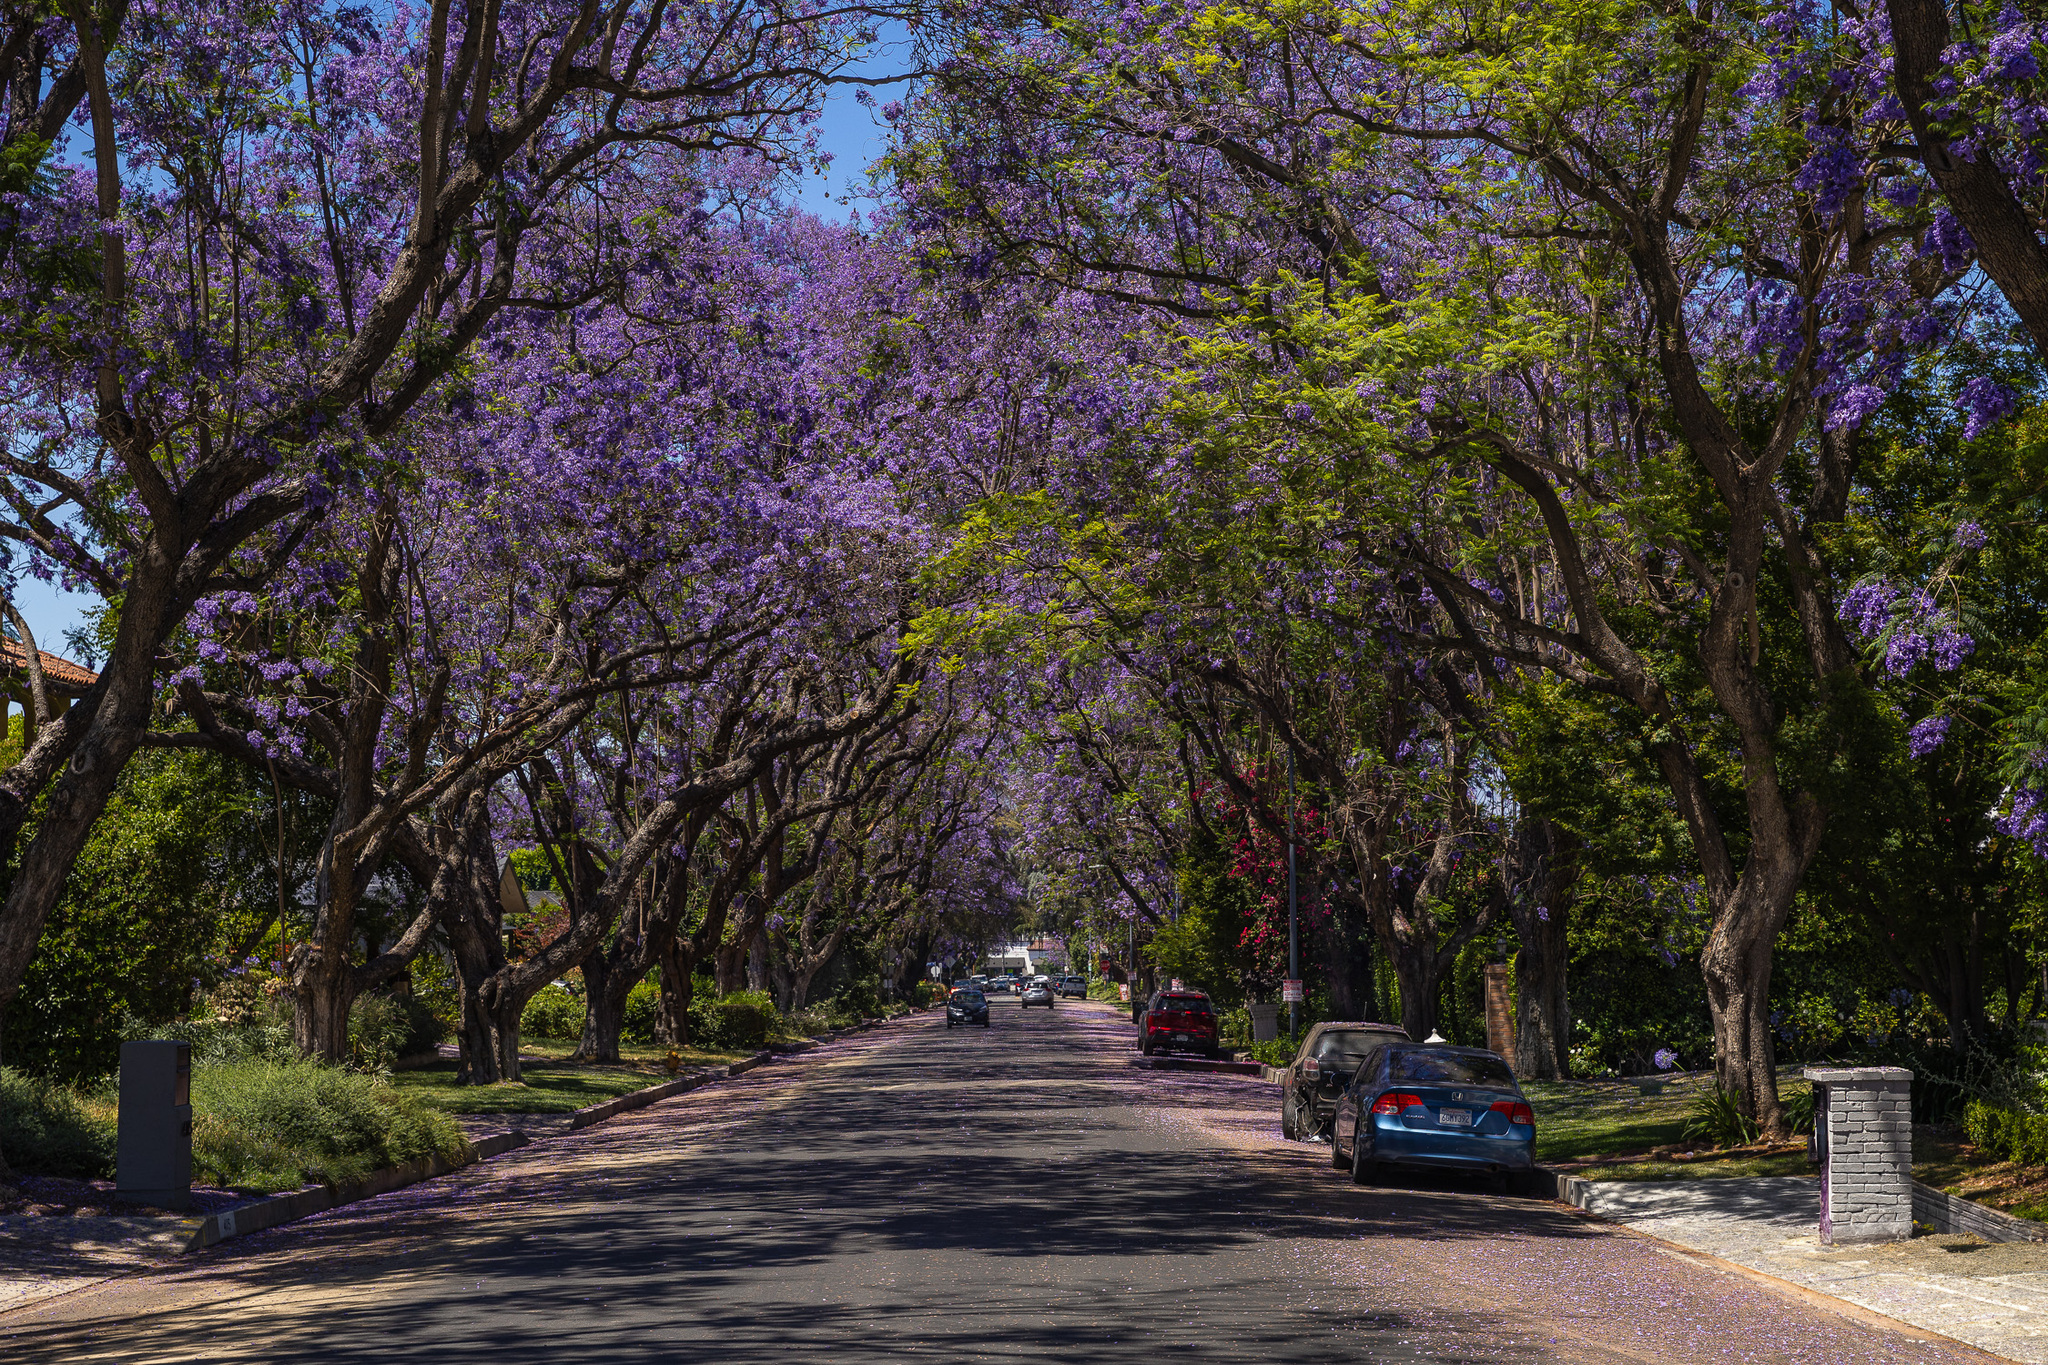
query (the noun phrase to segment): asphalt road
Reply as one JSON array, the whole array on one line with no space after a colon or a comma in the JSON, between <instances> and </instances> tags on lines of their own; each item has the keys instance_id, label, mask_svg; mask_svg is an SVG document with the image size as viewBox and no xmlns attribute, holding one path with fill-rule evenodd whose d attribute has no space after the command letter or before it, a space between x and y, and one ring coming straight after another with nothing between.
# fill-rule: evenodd
<instances>
[{"instance_id":1,"label":"asphalt road","mask_svg":"<svg viewBox=\"0 0 2048 1365\"><path fill-rule=\"evenodd\" d=\"M821 1361L837 1365L1049 1359L1158 1365L1356 1361L1985 1361L1980 1354L1851 1320L1706 1267L1553 1204L1500 1198L1449 1182L1422 1188L1358 1189L1329 1167L1325 1147L1280 1141L1272 1088L1241 1079L1136 1068L1129 1025L1092 1006L1025 1011L1003 1003L990 1029L948 1030L928 1015L374 1201L187 1257L175 1269L130 1277L0 1317L0 1358L10 1362L470 1362Z\"/></svg>"}]
</instances>

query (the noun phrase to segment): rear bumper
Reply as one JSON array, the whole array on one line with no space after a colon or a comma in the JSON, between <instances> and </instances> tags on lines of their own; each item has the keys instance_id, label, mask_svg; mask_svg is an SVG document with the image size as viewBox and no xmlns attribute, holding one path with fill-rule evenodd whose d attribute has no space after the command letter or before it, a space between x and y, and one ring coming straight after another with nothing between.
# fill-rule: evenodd
<instances>
[{"instance_id":1,"label":"rear bumper","mask_svg":"<svg viewBox=\"0 0 2048 1365\"><path fill-rule=\"evenodd\" d=\"M1535 1167L1533 1130L1524 1138L1513 1134L1485 1135L1408 1127L1397 1117L1376 1114L1373 1123L1371 1153L1373 1159L1391 1164L1448 1169L1528 1171Z\"/></svg>"},{"instance_id":2,"label":"rear bumper","mask_svg":"<svg viewBox=\"0 0 2048 1365\"><path fill-rule=\"evenodd\" d=\"M1147 1031L1147 1039L1154 1050L1204 1052L1216 1049L1218 1045L1216 1037L1191 1034L1183 1039L1176 1039L1173 1031Z\"/></svg>"}]
</instances>

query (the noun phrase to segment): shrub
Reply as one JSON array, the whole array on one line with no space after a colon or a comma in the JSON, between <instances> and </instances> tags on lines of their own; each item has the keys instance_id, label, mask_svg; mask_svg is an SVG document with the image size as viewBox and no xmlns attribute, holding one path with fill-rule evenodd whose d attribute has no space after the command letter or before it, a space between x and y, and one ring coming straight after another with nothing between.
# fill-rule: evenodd
<instances>
[{"instance_id":1,"label":"shrub","mask_svg":"<svg viewBox=\"0 0 2048 1365\"><path fill-rule=\"evenodd\" d=\"M693 1040L699 1040L703 1046L742 1051L755 1051L765 1046L771 1031L781 1019L771 998L765 991L741 991L706 1003L700 1012L693 1008L692 1019ZM702 1019L701 1033L698 1020Z\"/></svg>"},{"instance_id":2,"label":"shrub","mask_svg":"<svg viewBox=\"0 0 2048 1365\"><path fill-rule=\"evenodd\" d=\"M2024 1113L1973 1099L1964 1110L1964 1126L1968 1140L1981 1151L2003 1161L2032 1165L2048 1164L2048 1115Z\"/></svg>"},{"instance_id":3,"label":"shrub","mask_svg":"<svg viewBox=\"0 0 2048 1365\"><path fill-rule=\"evenodd\" d=\"M660 1010L660 986L655 980L644 979L634 985L625 1000L621 1025L621 1035L625 1040L638 1043L651 1043L656 1041L656 1027Z\"/></svg>"},{"instance_id":4,"label":"shrub","mask_svg":"<svg viewBox=\"0 0 2048 1365\"><path fill-rule=\"evenodd\" d=\"M911 993L913 1001L921 1008L930 1008L947 998L949 987L937 981L926 979L918 982Z\"/></svg>"},{"instance_id":5,"label":"shrub","mask_svg":"<svg viewBox=\"0 0 2048 1365\"><path fill-rule=\"evenodd\" d=\"M584 1010L565 987L550 984L529 1000L522 1013L521 1026L523 1035L545 1039L570 1039L580 1036Z\"/></svg>"},{"instance_id":6,"label":"shrub","mask_svg":"<svg viewBox=\"0 0 2048 1365\"><path fill-rule=\"evenodd\" d=\"M1681 1133L1688 1140L1710 1142L1717 1147L1736 1147L1754 1141L1757 1131L1755 1123L1740 1110L1737 1094L1717 1084L1713 1090L1697 1093L1689 1104L1687 1121Z\"/></svg>"},{"instance_id":7,"label":"shrub","mask_svg":"<svg viewBox=\"0 0 2048 1365\"><path fill-rule=\"evenodd\" d=\"M848 1024L878 1016L882 1010L880 993L875 981L868 978L861 978L850 982L840 989L831 1001L832 1014L841 1022Z\"/></svg>"},{"instance_id":8,"label":"shrub","mask_svg":"<svg viewBox=\"0 0 2048 1365\"><path fill-rule=\"evenodd\" d=\"M457 1158L467 1147L455 1121L381 1079L308 1062L244 1061L194 1067L192 1082L194 1175L221 1185L273 1191L312 1182L339 1183L361 1178L378 1169L431 1156Z\"/></svg>"},{"instance_id":9,"label":"shrub","mask_svg":"<svg viewBox=\"0 0 2048 1365\"><path fill-rule=\"evenodd\" d=\"M1253 1041L1253 1027L1249 1005L1241 1005L1222 1012L1218 1017L1218 1032L1220 1041L1240 1046L1250 1046Z\"/></svg>"},{"instance_id":10,"label":"shrub","mask_svg":"<svg viewBox=\"0 0 2048 1365\"><path fill-rule=\"evenodd\" d=\"M1251 1059L1266 1065L1284 1067L1291 1063L1300 1045L1300 1038L1291 1039L1284 1036L1267 1042L1246 1044L1241 1049Z\"/></svg>"},{"instance_id":11,"label":"shrub","mask_svg":"<svg viewBox=\"0 0 2048 1365\"><path fill-rule=\"evenodd\" d=\"M298 1055L292 1040L289 1011L275 1000L260 1014L246 1014L238 1010L225 1019L211 1014L152 1026L130 1016L123 1035L128 1040L154 1038L180 1040L191 1044L193 1065L254 1060L288 1061Z\"/></svg>"},{"instance_id":12,"label":"shrub","mask_svg":"<svg viewBox=\"0 0 2048 1365\"><path fill-rule=\"evenodd\" d=\"M112 1115L94 1115L75 1092L55 1082L34 1078L8 1068L0 1068L0 1155L18 1172L89 1179L111 1177L114 1173L116 1127Z\"/></svg>"},{"instance_id":13,"label":"shrub","mask_svg":"<svg viewBox=\"0 0 2048 1365\"><path fill-rule=\"evenodd\" d=\"M1815 1091L1810 1087L1780 1097L1789 1125L1795 1133L1809 1133L1813 1130L1816 1101Z\"/></svg>"},{"instance_id":14,"label":"shrub","mask_svg":"<svg viewBox=\"0 0 2048 1365\"><path fill-rule=\"evenodd\" d=\"M348 1022L348 1063L353 1069L369 1071L388 1070L391 1063L404 1053L407 1036L411 1030L403 1005L387 995L366 994L356 998L351 1007Z\"/></svg>"}]
</instances>

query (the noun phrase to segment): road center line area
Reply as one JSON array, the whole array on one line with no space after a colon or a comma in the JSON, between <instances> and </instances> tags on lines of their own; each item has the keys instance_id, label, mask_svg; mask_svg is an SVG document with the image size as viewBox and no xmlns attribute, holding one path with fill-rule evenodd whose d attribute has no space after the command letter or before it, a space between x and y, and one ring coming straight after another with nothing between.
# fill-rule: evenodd
<instances>
[{"instance_id":1,"label":"road center line area","mask_svg":"<svg viewBox=\"0 0 2048 1365\"><path fill-rule=\"evenodd\" d=\"M443 1178L0 1317L0 1357L10 1361L468 1362L831 1361L836 1365L1046 1359L1094 1362L1565 1361L1951 1362L1989 1359L1969 1348L1872 1327L1702 1264L1562 1207L1452 1183L1360 1188L1330 1168L1325 1146L1281 1141L1272 1089L1239 1078L1136 1068L1129 1025L1091 1005L1030 1012L998 1004L990 1028L951 1029L927 1015Z\"/></svg>"}]
</instances>

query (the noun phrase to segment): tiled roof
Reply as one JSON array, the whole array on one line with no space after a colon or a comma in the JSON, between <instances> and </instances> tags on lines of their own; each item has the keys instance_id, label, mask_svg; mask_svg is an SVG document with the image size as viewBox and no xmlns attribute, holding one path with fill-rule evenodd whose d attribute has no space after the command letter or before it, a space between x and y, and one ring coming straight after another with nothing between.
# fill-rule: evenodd
<instances>
[{"instance_id":1,"label":"tiled roof","mask_svg":"<svg viewBox=\"0 0 2048 1365\"><path fill-rule=\"evenodd\" d=\"M40 662L46 678L51 685L62 690L81 690L97 682L98 673L39 649ZM0 661L10 673L26 677L26 650L19 641L0 637Z\"/></svg>"}]
</instances>

